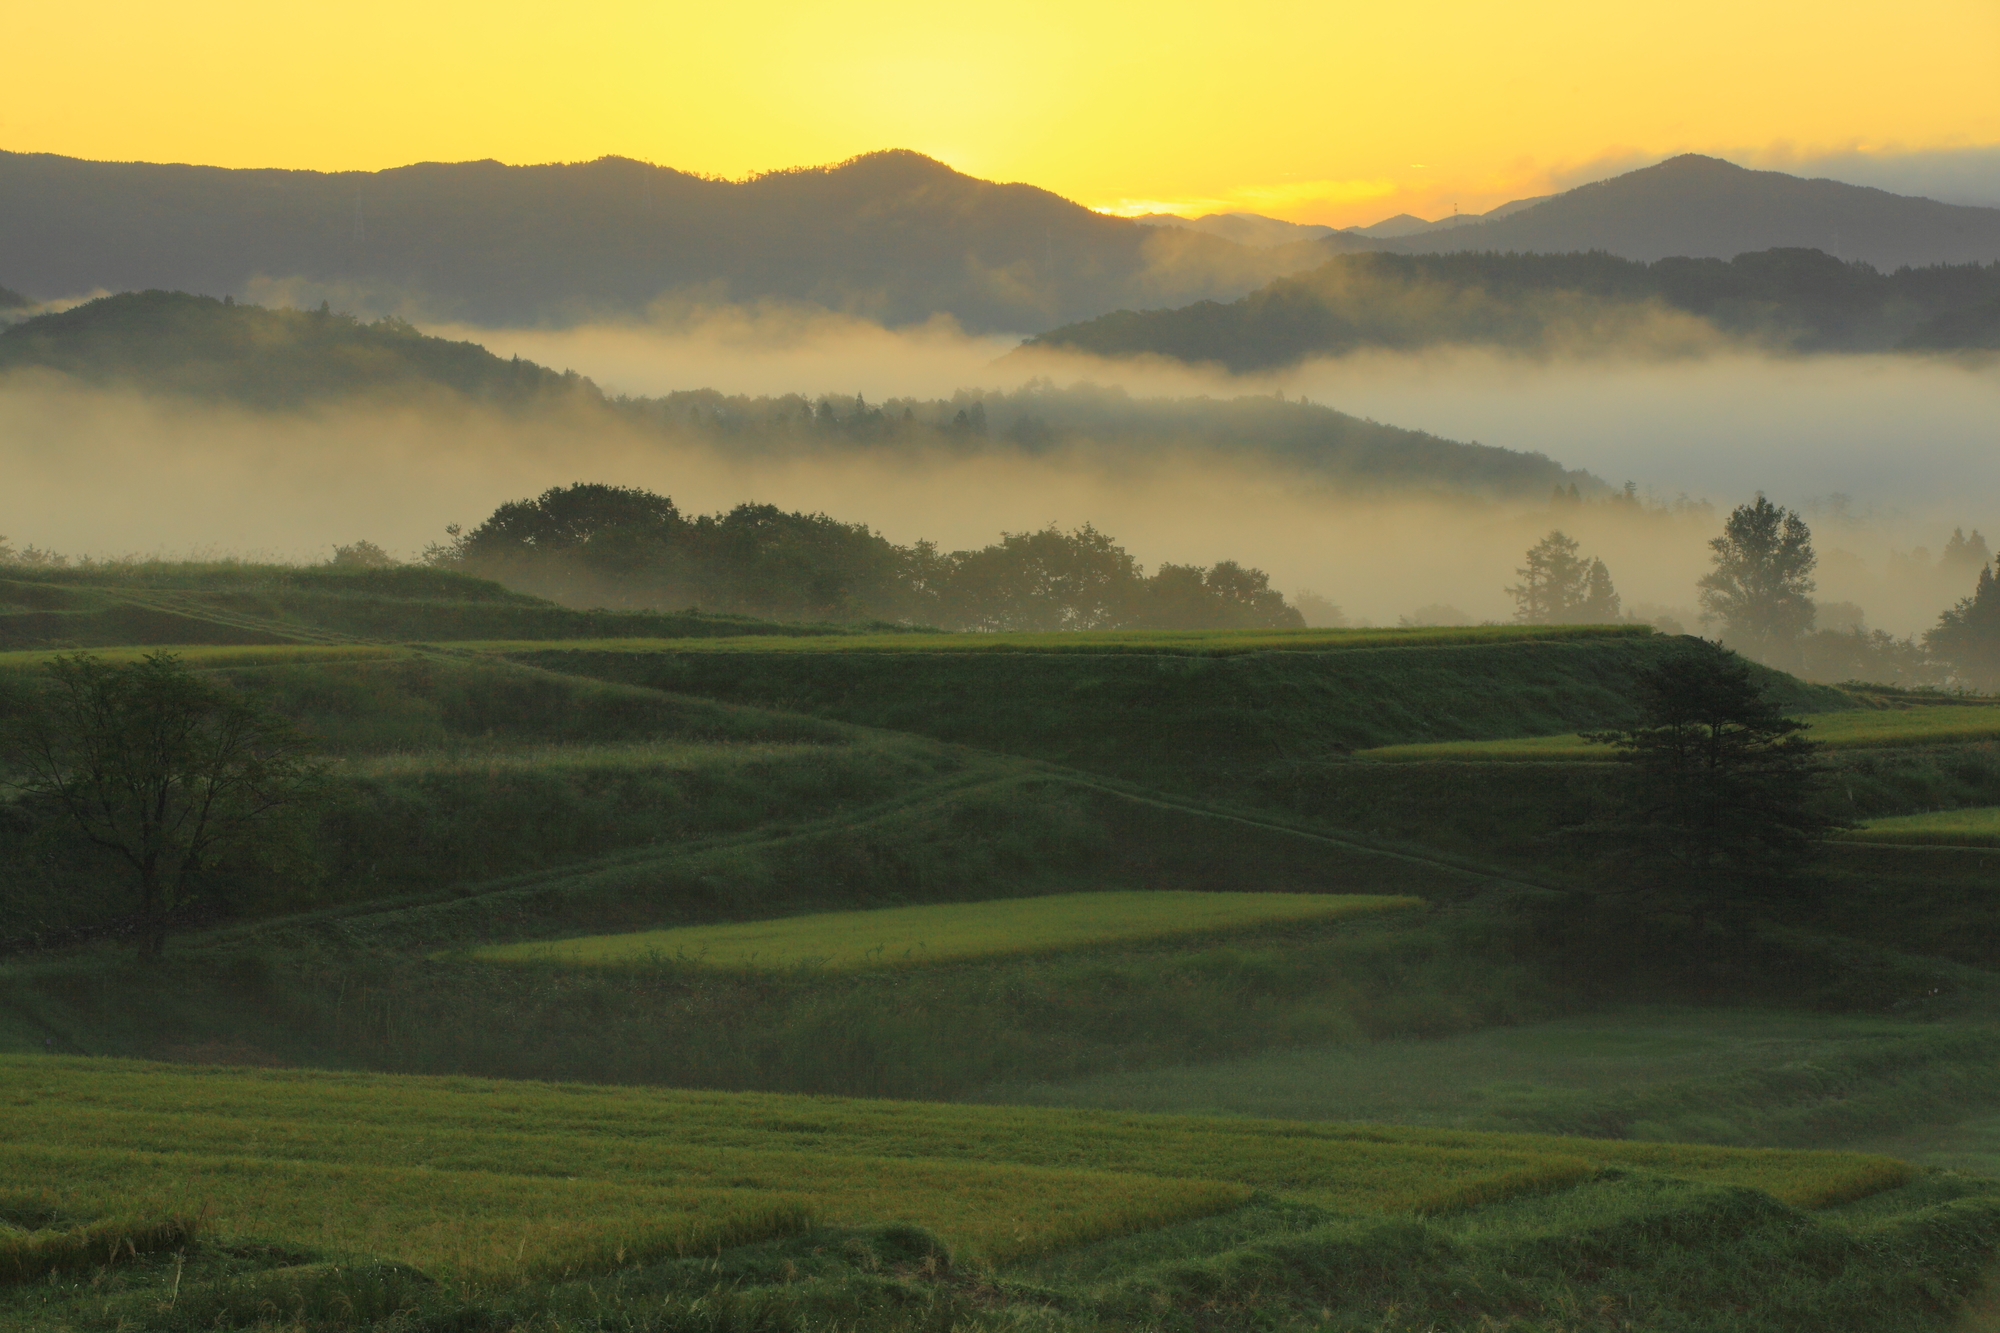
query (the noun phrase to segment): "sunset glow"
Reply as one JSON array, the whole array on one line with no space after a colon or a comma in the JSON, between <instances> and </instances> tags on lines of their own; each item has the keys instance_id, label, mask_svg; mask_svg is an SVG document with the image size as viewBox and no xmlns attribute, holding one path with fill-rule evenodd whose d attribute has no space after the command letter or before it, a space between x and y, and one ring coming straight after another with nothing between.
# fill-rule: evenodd
<instances>
[{"instance_id":1,"label":"sunset glow","mask_svg":"<svg viewBox=\"0 0 2000 1333\"><path fill-rule=\"evenodd\" d=\"M842 6L790 3L727 7L601 3L552 9L515 2L267 6L221 0L167 6L105 0L84 6L18 6L8 19L14 62L0 119L0 147L94 158L323 169L374 169L423 160L575 161L613 153L730 177L893 147L917 148L979 177L1029 181L1109 212L1242 210L1347 226L1407 210L1426 216L1485 209L1691 149L1774 166L1819 152L1925 150L2000 141L2000 9L1987 0L1935 0L1918 21L1886 26L1880 6L1843 3L1546 4L1529 11L1452 0L1419 8L1264 1L1232 7L1221 30L1214 7L1176 0L1149 7L1027 0L1004 9L949 10L897 0Z\"/></svg>"}]
</instances>

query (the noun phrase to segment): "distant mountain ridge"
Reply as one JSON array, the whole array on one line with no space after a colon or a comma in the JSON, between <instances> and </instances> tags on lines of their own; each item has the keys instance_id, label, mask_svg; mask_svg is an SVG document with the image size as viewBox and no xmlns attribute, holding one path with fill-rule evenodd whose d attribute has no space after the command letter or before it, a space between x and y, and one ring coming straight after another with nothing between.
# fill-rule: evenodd
<instances>
[{"instance_id":1,"label":"distant mountain ridge","mask_svg":"<svg viewBox=\"0 0 2000 1333\"><path fill-rule=\"evenodd\" d=\"M284 299L427 315L489 325L636 317L663 294L708 302L809 302L896 326L948 313L971 331L1031 331L1131 304L1157 305L1236 295L1320 260L1312 244L1256 249L1195 231L1154 229L1096 213L1035 186L981 181L914 152L889 150L840 163L726 182L617 157L576 164L426 163L383 171L331 173L87 161L44 154L0 153L0 279L44 300L103 290L174 289L244 297L259 279L277 283Z\"/></svg>"},{"instance_id":2,"label":"distant mountain ridge","mask_svg":"<svg viewBox=\"0 0 2000 1333\"><path fill-rule=\"evenodd\" d=\"M1676 257L1728 259L1740 254L1779 248L1809 248L1883 269L2000 260L2000 209L1951 204L1838 182L1749 169L1712 157L1690 154L1555 195L1514 211L1386 239L1382 248L1414 253L1468 250L1504 252L1561 253L1598 250L1641 262Z\"/></svg>"}]
</instances>

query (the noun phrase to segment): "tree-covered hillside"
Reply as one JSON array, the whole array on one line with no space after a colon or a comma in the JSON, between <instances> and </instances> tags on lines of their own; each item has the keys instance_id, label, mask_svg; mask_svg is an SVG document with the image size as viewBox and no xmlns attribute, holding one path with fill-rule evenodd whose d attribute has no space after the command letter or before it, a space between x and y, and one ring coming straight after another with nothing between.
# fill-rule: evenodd
<instances>
[{"instance_id":1,"label":"tree-covered hillside","mask_svg":"<svg viewBox=\"0 0 2000 1333\"><path fill-rule=\"evenodd\" d=\"M1233 303L1204 302L1177 309L1119 312L1043 334L1026 346L1075 349L1108 356L1161 355L1243 371L1287 365L1310 355L1461 344L1537 352L1623 344L1646 349L1663 338L1699 342L1705 325L1720 335L1748 338L1796 350L1855 350L1978 345L1958 333L1972 312L2000 297L2000 263L1947 265L1885 273L1809 249L1773 249L1728 260L1672 258L1643 263L1599 252L1556 254L1465 252L1430 255L1353 254L1337 257L1308 274L1280 279Z\"/></svg>"},{"instance_id":2,"label":"tree-covered hillside","mask_svg":"<svg viewBox=\"0 0 2000 1333\"><path fill-rule=\"evenodd\" d=\"M526 361L501 359L477 344L426 336L402 320L388 316L370 323L328 310L272 309L179 292L145 291L107 297L0 330L0 370L42 366L96 384L122 383L263 407L289 407L341 396L447 390L475 399L508 405L599 395L588 382Z\"/></svg>"},{"instance_id":3,"label":"tree-covered hillside","mask_svg":"<svg viewBox=\"0 0 2000 1333\"><path fill-rule=\"evenodd\" d=\"M1064 449L1157 458L1173 451L1284 466L1353 488L1394 487L1544 496L1556 485L1601 490L1602 482L1541 455L1459 442L1361 419L1318 405L1272 397L1137 399L1118 389L1034 383L1012 392L961 391L950 398L886 400L792 394L750 397L694 389L652 398L606 398L590 380L521 360L503 360L477 344L427 336L394 317L367 323L337 312L278 309L156 290L104 298L58 314L39 315L0 332L0 373L40 367L98 386L113 384L272 411L424 392L514 411L559 405L579 413L579 423L746 451L785 452L831 448L1040 455Z\"/></svg>"}]
</instances>

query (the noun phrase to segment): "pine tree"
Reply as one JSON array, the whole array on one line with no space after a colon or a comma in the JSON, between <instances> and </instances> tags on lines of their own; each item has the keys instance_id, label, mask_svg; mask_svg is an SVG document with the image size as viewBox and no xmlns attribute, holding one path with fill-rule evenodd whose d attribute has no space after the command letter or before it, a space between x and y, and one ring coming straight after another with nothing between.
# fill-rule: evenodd
<instances>
[{"instance_id":1,"label":"pine tree","mask_svg":"<svg viewBox=\"0 0 2000 1333\"><path fill-rule=\"evenodd\" d=\"M1584 596L1576 619L1581 623L1606 624L1619 621L1622 616L1622 601L1614 587L1606 565L1602 558L1592 560L1588 574Z\"/></svg>"}]
</instances>

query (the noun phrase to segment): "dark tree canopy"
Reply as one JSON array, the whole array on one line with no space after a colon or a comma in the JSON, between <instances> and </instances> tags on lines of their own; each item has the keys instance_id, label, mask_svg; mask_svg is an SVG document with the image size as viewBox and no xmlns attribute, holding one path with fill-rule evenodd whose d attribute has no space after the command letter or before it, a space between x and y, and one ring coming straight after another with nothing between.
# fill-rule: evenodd
<instances>
[{"instance_id":1,"label":"dark tree canopy","mask_svg":"<svg viewBox=\"0 0 2000 1333\"><path fill-rule=\"evenodd\" d=\"M266 713L196 675L171 654L156 651L133 663L114 664L81 652L52 661L43 688L28 698L0 735L0 769L28 799L49 809L70 832L114 856L127 870L144 949L158 955L174 917L203 890L205 877L228 855L265 853L283 841L272 835L283 817L307 807L318 791L320 775L308 741L285 720Z\"/></svg>"},{"instance_id":2,"label":"dark tree canopy","mask_svg":"<svg viewBox=\"0 0 2000 1333\"><path fill-rule=\"evenodd\" d=\"M1821 813L1815 804L1826 775L1806 723L1784 716L1778 704L1762 693L1748 661L1717 645L1695 640L1685 651L1638 675L1634 690L1640 719L1629 730L1592 734L1588 740L1615 747L1619 758L1635 767L1636 793L1631 806L1614 821L1616 856L1626 888L1648 891L1700 914L1796 886L1825 834L1842 823Z\"/></svg>"},{"instance_id":3,"label":"dark tree canopy","mask_svg":"<svg viewBox=\"0 0 2000 1333\"><path fill-rule=\"evenodd\" d=\"M925 540L899 547L863 525L748 503L721 514L684 518L669 498L634 488L579 484L501 505L486 522L430 553L430 563L498 579L511 586L572 603L699 610L799 621L888 621L975 630L1287 628L1305 623L1262 571L1225 560L1207 569L1166 563L1150 577L1117 541L1089 526L1007 534L988 547L945 554Z\"/></svg>"}]
</instances>

